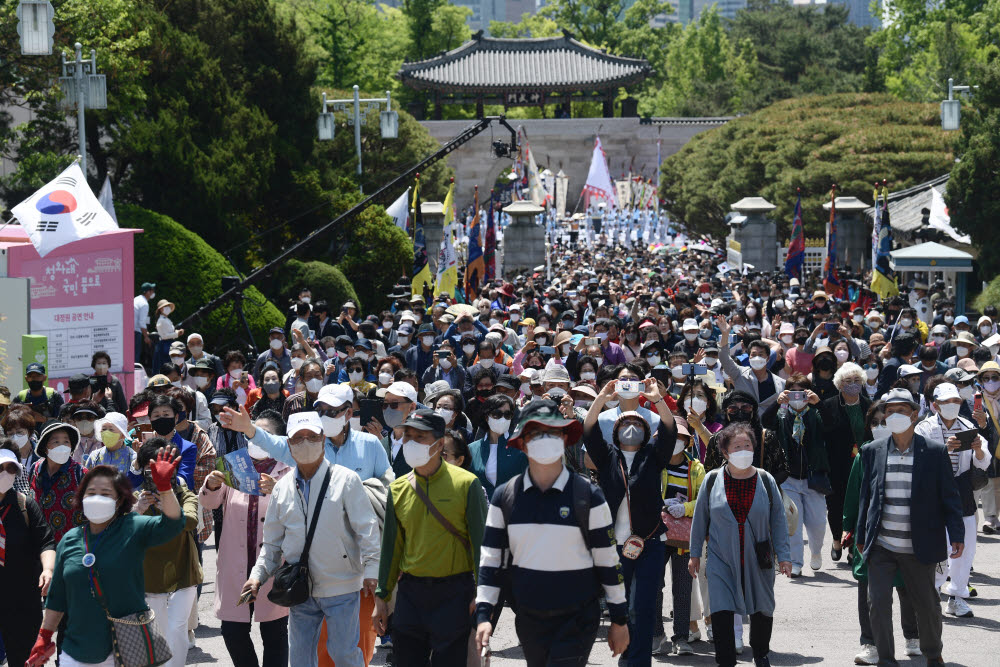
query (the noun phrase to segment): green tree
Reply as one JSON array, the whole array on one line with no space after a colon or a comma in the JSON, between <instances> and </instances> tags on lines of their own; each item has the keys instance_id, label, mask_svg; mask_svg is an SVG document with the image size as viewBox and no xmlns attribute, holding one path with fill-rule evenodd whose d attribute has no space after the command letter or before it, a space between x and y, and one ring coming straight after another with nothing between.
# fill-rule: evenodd
<instances>
[{"instance_id":1,"label":"green tree","mask_svg":"<svg viewBox=\"0 0 1000 667\"><path fill-rule=\"evenodd\" d=\"M425 59L437 53L437 40L431 38L435 14L448 4L446 0L402 0L402 10L407 19L409 38L409 45L406 57L410 60L420 60Z\"/></svg>"},{"instance_id":2,"label":"green tree","mask_svg":"<svg viewBox=\"0 0 1000 667\"><path fill-rule=\"evenodd\" d=\"M407 18L401 10L369 0L328 0L319 21L311 29L321 49L318 83L336 88L349 89L357 83L362 89L382 91L399 89L401 83L394 77L405 58L410 45Z\"/></svg>"},{"instance_id":3,"label":"green tree","mask_svg":"<svg viewBox=\"0 0 1000 667\"><path fill-rule=\"evenodd\" d=\"M518 23L490 20L489 32L493 37L502 38L538 38L559 36L561 32L559 25L553 20L547 16L539 13L532 14L524 13Z\"/></svg>"},{"instance_id":4,"label":"green tree","mask_svg":"<svg viewBox=\"0 0 1000 667\"><path fill-rule=\"evenodd\" d=\"M975 247L979 248L979 261L986 276L1000 273L1000 227L996 224L1000 216L1000 200L996 195L1000 182L997 166L1000 162L1000 59L995 58L986 66L982 67L974 79L979 86L972 98L971 108L963 101L961 124L962 132L957 151L961 158L954 164L945 195L952 221L956 228L969 234Z\"/></svg>"},{"instance_id":5,"label":"green tree","mask_svg":"<svg viewBox=\"0 0 1000 667\"><path fill-rule=\"evenodd\" d=\"M954 164L950 137L940 129L938 105L902 102L888 95L855 93L808 97L782 101L694 137L680 152L664 160L661 173L662 197L667 200L670 214L697 232L725 236L724 217L733 203L745 196L761 195L778 207L772 216L779 223L779 239L789 232L797 187L802 189L805 232L820 237L826 217L820 206L828 200L831 184L838 185L838 193L871 202L872 183L886 178L894 189L902 189L941 175Z\"/></svg>"},{"instance_id":6,"label":"green tree","mask_svg":"<svg viewBox=\"0 0 1000 667\"><path fill-rule=\"evenodd\" d=\"M554 21L559 27L570 32L579 39L596 47L606 48L613 53L618 53L618 41L621 31L617 24L624 15L628 0L553 0L540 9L539 14Z\"/></svg>"},{"instance_id":7,"label":"green tree","mask_svg":"<svg viewBox=\"0 0 1000 667\"><path fill-rule=\"evenodd\" d=\"M314 295L314 300L326 300L334 313L339 313L339 306L348 300L353 300L364 313L369 310L366 304L360 302L352 285L338 268L322 261L301 261L297 259L291 259L280 268L272 280L267 282L264 287L275 303L291 305L297 300L299 290L306 285Z\"/></svg>"},{"instance_id":8,"label":"green tree","mask_svg":"<svg viewBox=\"0 0 1000 667\"><path fill-rule=\"evenodd\" d=\"M382 207L375 206L366 210L352 226L348 249L337 266L353 285L367 312L375 312L387 308L391 305L387 295L400 277L411 273L413 261L413 245L407 234L393 223Z\"/></svg>"}]
</instances>

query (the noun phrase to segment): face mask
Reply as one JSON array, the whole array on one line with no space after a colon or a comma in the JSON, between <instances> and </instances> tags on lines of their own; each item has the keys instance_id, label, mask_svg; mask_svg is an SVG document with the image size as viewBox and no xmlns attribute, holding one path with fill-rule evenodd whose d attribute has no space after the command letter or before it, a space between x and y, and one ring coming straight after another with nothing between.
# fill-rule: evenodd
<instances>
[{"instance_id":1,"label":"face mask","mask_svg":"<svg viewBox=\"0 0 1000 667\"><path fill-rule=\"evenodd\" d=\"M602 342L607 339L607 332L599 332L594 335Z\"/></svg>"},{"instance_id":2,"label":"face mask","mask_svg":"<svg viewBox=\"0 0 1000 667\"><path fill-rule=\"evenodd\" d=\"M876 366L875 368L869 368L865 370L866 376L868 380L872 380L878 377L879 370Z\"/></svg>"},{"instance_id":3,"label":"face mask","mask_svg":"<svg viewBox=\"0 0 1000 667\"><path fill-rule=\"evenodd\" d=\"M392 328L394 322L390 321L383 321L382 323L382 327L387 330Z\"/></svg>"},{"instance_id":4,"label":"face mask","mask_svg":"<svg viewBox=\"0 0 1000 667\"><path fill-rule=\"evenodd\" d=\"M28 385L30 390L35 391L42 389L43 385L43 381L35 380L37 381L28 381Z\"/></svg>"},{"instance_id":5,"label":"face mask","mask_svg":"<svg viewBox=\"0 0 1000 667\"><path fill-rule=\"evenodd\" d=\"M203 376L194 376L194 382L197 388L201 389L205 388L208 384L208 378Z\"/></svg>"},{"instance_id":6,"label":"face mask","mask_svg":"<svg viewBox=\"0 0 1000 667\"><path fill-rule=\"evenodd\" d=\"M278 339L272 339L269 343L271 349L275 351L281 350L283 346L282 340Z\"/></svg>"},{"instance_id":7,"label":"face mask","mask_svg":"<svg viewBox=\"0 0 1000 667\"><path fill-rule=\"evenodd\" d=\"M100 437L102 442L107 449L112 450L117 449L117 447L122 438L121 434L116 431L102 431Z\"/></svg>"},{"instance_id":8,"label":"face mask","mask_svg":"<svg viewBox=\"0 0 1000 667\"><path fill-rule=\"evenodd\" d=\"M179 366L183 366L184 362L184 355L171 355L170 358L172 363Z\"/></svg>"},{"instance_id":9,"label":"face mask","mask_svg":"<svg viewBox=\"0 0 1000 667\"><path fill-rule=\"evenodd\" d=\"M402 445L402 449L405 461L411 468L416 468L421 467L427 464L431 458L430 452L432 445L426 445L413 441L405 441Z\"/></svg>"},{"instance_id":10,"label":"face mask","mask_svg":"<svg viewBox=\"0 0 1000 667\"><path fill-rule=\"evenodd\" d=\"M863 315L853 315L852 320L856 323L862 323L864 319Z\"/></svg>"},{"instance_id":11,"label":"face mask","mask_svg":"<svg viewBox=\"0 0 1000 667\"><path fill-rule=\"evenodd\" d=\"M102 363L98 363L94 365L95 373L100 375L104 375L108 372L109 368L108 364Z\"/></svg>"},{"instance_id":12,"label":"face mask","mask_svg":"<svg viewBox=\"0 0 1000 667\"><path fill-rule=\"evenodd\" d=\"M899 434L905 432L912 426L912 422L909 416L897 413L886 416L886 425L893 434Z\"/></svg>"},{"instance_id":13,"label":"face mask","mask_svg":"<svg viewBox=\"0 0 1000 667\"><path fill-rule=\"evenodd\" d=\"M843 384L842 389L843 393L847 396L856 396L860 394L862 389L862 383L858 382L850 382Z\"/></svg>"},{"instance_id":14,"label":"face mask","mask_svg":"<svg viewBox=\"0 0 1000 667\"><path fill-rule=\"evenodd\" d=\"M426 347L431 347L434 342L434 336L423 336L421 339L422 344Z\"/></svg>"},{"instance_id":15,"label":"face mask","mask_svg":"<svg viewBox=\"0 0 1000 667\"><path fill-rule=\"evenodd\" d=\"M580 379L584 381L592 381L596 379L596 373L592 371L585 371L580 373Z\"/></svg>"},{"instance_id":16,"label":"face mask","mask_svg":"<svg viewBox=\"0 0 1000 667\"><path fill-rule=\"evenodd\" d=\"M799 317L798 316L797 321L799 325L804 325L806 317Z\"/></svg>"},{"instance_id":17,"label":"face mask","mask_svg":"<svg viewBox=\"0 0 1000 667\"><path fill-rule=\"evenodd\" d=\"M680 379L684 377L683 366L679 365L671 367L671 373L672 377L676 379Z\"/></svg>"},{"instance_id":18,"label":"face mask","mask_svg":"<svg viewBox=\"0 0 1000 667\"><path fill-rule=\"evenodd\" d=\"M509 318L511 323L517 323L520 319L520 315L516 313L510 313Z\"/></svg>"},{"instance_id":19,"label":"face mask","mask_svg":"<svg viewBox=\"0 0 1000 667\"><path fill-rule=\"evenodd\" d=\"M448 359L440 359L439 362L440 367L444 370L448 370L450 369L452 365L450 360Z\"/></svg>"},{"instance_id":20,"label":"face mask","mask_svg":"<svg viewBox=\"0 0 1000 667\"><path fill-rule=\"evenodd\" d=\"M322 457L324 452L324 443L321 439L315 442L305 441L290 448L292 457L298 464L307 465L314 463Z\"/></svg>"},{"instance_id":21,"label":"face mask","mask_svg":"<svg viewBox=\"0 0 1000 667\"><path fill-rule=\"evenodd\" d=\"M380 385L386 386L392 383L393 379L393 375L391 373L387 373L383 372L384 373L379 373L378 380Z\"/></svg>"},{"instance_id":22,"label":"face mask","mask_svg":"<svg viewBox=\"0 0 1000 667\"><path fill-rule=\"evenodd\" d=\"M692 397L688 397L685 401L685 409L690 412L693 412L697 414L704 414L707 407L707 401L699 396L694 396Z\"/></svg>"},{"instance_id":23,"label":"face mask","mask_svg":"<svg viewBox=\"0 0 1000 667\"><path fill-rule=\"evenodd\" d=\"M912 324L912 319L910 318L901 318L899 321L900 326L903 328L909 328Z\"/></svg>"},{"instance_id":24,"label":"face mask","mask_svg":"<svg viewBox=\"0 0 1000 667\"><path fill-rule=\"evenodd\" d=\"M983 383L983 387L987 393L993 394L1000 390L1000 380L991 380Z\"/></svg>"},{"instance_id":25,"label":"face mask","mask_svg":"<svg viewBox=\"0 0 1000 667\"><path fill-rule=\"evenodd\" d=\"M321 419L324 435L331 438L339 435L343 430L346 424L346 415L344 415L334 418L335 417L323 416Z\"/></svg>"},{"instance_id":26,"label":"face mask","mask_svg":"<svg viewBox=\"0 0 1000 667\"><path fill-rule=\"evenodd\" d=\"M565 448L564 438L554 435L543 434L536 437L527 443L527 454L529 458L541 464L549 464L554 463L562 458Z\"/></svg>"},{"instance_id":27,"label":"face mask","mask_svg":"<svg viewBox=\"0 0 1000 667\"><path fill-rule=\"evenodd\" d=\"M943 336L932 336L931 341L936 345L940 347L945 341L945 337Z\"/></svg>"},{"instance_id":28,"label":"face mask","mask_svg":"<svg viewBox=\"0 0 1000 667\"><path fill-rule=\"evenodd\" d=\"M536 344L540 346L544 346L546 345L548 341L547 337L544 336L540 336L535 339Z\"/></svg>"},{"instance_id":29,"label":"face mask","mask_svg":"<svg viewBox=\"0 0 1000 667\"><path fill-rule=\"evenodd\" d=\"M350 429L358 431L362 430L362 427L360 417L352 417L350 420Z\"/></svg>"},{"instance_id":30,"label":"face mask","mask_svg":"<svg viewBox=\"0 0 1000 667\"><path fill-rule=\"evenodd\" d=\"M386 425L390 428L394 428L400 425L404 420L404 414L402 410L389 408L383 408L383 419Z\"/></svg>"},{"instance_id":31,"label":"face mask","mask_svg":"<svg viewBox=\"0 0 1000 667\"><path fill-rule=\"evenodd\" d=\"M275 381L270 382L265 382L262 386L264 392L269 395L276 394L280 391L280 383Z\"/></svg>"},{"instance_id":32,"label":"face mask","mask_svg":"<svg viewBox=\"0 0 1000 667\"><path fill-rule=\"evenodd\" d=\"M841 363L845 362L849 356L849 352L846 350L837 349L834 353L837 360Z\"/></svg>"},{"instance_id":33,"label":"face mask","mask_svg":"<svg viewBox=\"0 0 1000 667\"><path fill-rule=\"evenodd\" d=\"M252 443L248 443L247 451L250 457L256 460L263 460L268 458L269 454L262 448Z\"/></svg>"},{"instance_id":34,"label":"face mask","mask_svg":"<svg viewBox=\"0 0 1000 667\"><path fill-rule=\"evenodd\" d=\"M959 389L959 394L963 400L970 400L974 398L974 394L975 392L974 387L970 385Z\"/></svg>"},{"instance_id":35,"label":"face mask","mask_svg":"<svg viewBox=\"0 0 1000 667\"><path fill-rule=\"evenodd\" d=\"M71 448L67 445L63 445L48 449L47 458L56 464L61 465L65 463L69 460L71 453Z\"/></svg>"},{"instance_id":36,"label":"face mask","mask_svg":"<svg viewBox=\"0 0 1000 667\"><path fill-rule=\"evenodd\" d=\"M360 330L357 334L357 341L366 340L366 336L364 332Z\"/></svg>"},{"instance_id":37,"label":"face mask","mask_svg":"<svg viewBox=\"0 0 1000 667\"><path fill-rule=\"evenodd\" d=\"M297 357L293 357L290 361L291 366L293 370L297 370L303 366L305 359Z\"/></svg>"},{"instance_id":38,"label":"face mask","mask_svg":"<svg viewBox=\"0 0 1000 667\"><path fill-rule=\"evenodd\" d=\"M312 394L317 394L323 386L323 380L320 378L313 378L305 382L305 385L308 392Z\"/></svg>"},{"instance_id":39,"label":"face mask","mask_svg":"<svg viewBox=\"0 0 1000 667\"><path fill-rule=\"evenodd\" d=\"M955 317L947 314L944 318L945 323L950 324L948 325L953 324Z\"/></svg>"},{"instance_id":40,"label":"face mask","mask_svg":"<svg viewBox=\"0 0 1000 667\"><path fill-rule=\"evenodd\" d=\"M526 383L522 383L520 386L520 390L522 394L526 395L530 395L531 391L530 386L530 384Z\"/></svg>"},{"instance_id":41,"label":"face mask","mask_svg":"<svg viewBox=\"0 0 1000 667\"><path fill-rule=\"evenodd\" d=\"M405 346L409 343L410 337L406 335L398 335L397 337L397 341L401 346Z\"/></svg>"},{"instance_id":42,"label":"face mask","mask_svg":"<svg viewBox=\"0 0 1000 667\"><path fill-rule=\"evenodd\" d=\"M162 312L164 316L169 316L172 312L172 308L168 306L163 308Z\"/></svg>"},{"instance_id":43,"label":"face mask","mask_svg":"<svg viewBox=\"0 0 1000 667\"><path fill-rule=\"evenodd\" d=\"M878 439L884 438L890 436L892 432L888 426L882 425L879 425L871 427L873 440Z\"/></svg>"},{"instance_id":44,"label":"face mask","mask_svg":"<svg viewBox=\"0 0 1000 667\"><path fill-rule=\"evenodd\" d=\"M708 367L711 368L715 367L718 363L718 358L709 356L707 356L703 359L703 363Z\"/></svg>"},{"instance_id":45,"label":"face mask","mask_svg":"<svg viewBox=\"0 0 1000 667\"><path fill-rule=\"evenodd\" d=\"M936 404L935 406L943 419L951 421L955 419L959 416L960 406L959 404Z\"/></svg>"},{"instance_id":46,"label":"face mask","mask_svg":"<svg viewBox=\"0 0 1000 667\"><path fill-rule=\"evenodd\" d=\"M696 333L684 333L684 337L688 342L692 342L694 341L698 338L698 334Z\"/></svg>"},{"instance_id":47,"label":"face mask","mask_svg":"<svg viewBox=\"0 0 1000 667\"><path fill-rule=\"evenodd\" d=\"M193 345L189 345L188 348L193 356L197 356L201 354L203 350L203 346Z\"/></svg>"},{"instance_id":48,"label":"face mask","mask_svg":"<svg viewBox=\"0 0 1000 667\"><path fill-rule=\"evenodd\" d=\"M0 496L5 495L12 487L14 482L15 476L13 473L8 472L0 472Z\"/></svg>"},{"instance_id":49,"label":"face mask","mask_svg":"<svg viewBox=\"0 0 1000 667\"><path fill-rule=\"evenodd\" d=\"M83 420L76 423L77 428L82 435L92 435L94 432L94 421Z\"/></svg>"},{"instance_id":50,"label":"face mask","mask_svg":"<svg viewBox=\"0 0 1000 667\"><path fill-rule=\"evenodd\" d=\"M476 349L474 345L468 344L470 345L463 345L462 347L463 351L467 356L471 356L475 353Z\"/></svg>"},{"instance_id":51,"label":"face mask","mask_svg":"<svg viewBox=\"0 0 1000 667\"><path fill-rule=\"evenodd\" d=\"M989 336L992 330L992 327L988 325L985 325L980 327L980 331L983 336Z\"/></svg>"},{"instance_id":52,"label":"face mask","mask_svg":"<svg viewBox=\"0 0 1000 667\"><path fill-rule=\"evenodd\" d=\"M491 357L487 359L481 359L479 363L485 369L490 369L494 365L494 361Z\"/></svg>"},{"instance_id":53,"label":"face mask","mask_svg":"<svg viewBox=\"0 0 1000 667\"><path fill-rule=\"evenodd\" d=\"M682 439L677 439L675 442L675 446L673 450L673 455L677 456L675 455L682 453L687 447L687 443Z\"/></svg>"},{"instance_id":54,"label":"face mask","mask_svg":"<svg viewBox=\"0 0 1000 667\"><path fill-rule=\"evenodd\" d=\"M739 335L740 334L744 331L744 326L740 325L734 325L731 329L732 333Z\"/></svg>"},{"instance_id":55,"label":"face mask","mask_svg":"<svg viewBox=\"0 0 1000 667\"><path fill-rule=\"evenodd\" d=\"M13 441L18 448L22 448L28 443L29 437L27 434L16 434L11 437Z\"/></svg>"},{"instance_id":56,"label":"face mask","mask_svg":"<svg viewBox=\"0 0 1000 667\"><path fill-rule=\"evenodd\" d=\"M711 337L712 331L707 329L703 329L699 332L699 336L704 339L708 339Z\"/></svg>"},{"instance_id":57,"label":"face mask","mask_svg":"<svg viewBox=\"0 0 1000 667\"><path fill-rule=\"evenodd\" d=\"M966 347L956 347L956 355L961 358L966 358L969 354L969 349Z\"/></svg>"},{"instance_id":58,"label":"face mask","mask_svg":"<svg viewBox=\"0 0 1000 667\"><path fill-rule=\"evenodd\" d=\"M750 367L755 370L761 370L766 366L767 362L767 358L763 357L749 357L749 363Z\"/></svg>"},{"instance_id":59,"label":"face mask","mask_svg":"<svg viewBox=\"0 0 1000 667\"><path fill-rule=\"evenodd\" d=\"M491 318L489 321L489 325L492 326L499 324L499 320L498 320L495 318Z\"/></svg>"},{"instance_id":60,"label":"face mask","mask_svg":"<svg viewBox=\"0 0 1000 667\"><path fill-rule=\"evenodd\" d=\"M502 418L494 418L490 417L488 420L488 426L491 432L499 434L506 433L510 425L511 421L510 419Z\"/></svg>"},{"instance_id":61,"label":"face mask","mask_svg":"<svg viewBox=\"0 0 1000 667\"><path fill-rule=\"evenodd\" d=\"M435 410L435 413L442 417L446 423L450 423L451 420L454 416L455 413L453 409L440 408Z\"/></svg>"},{"instance_id":62,"label":"face mask","mask_svg":"<svg viewBox=\"0 0 1000 667\"><path fill-rule=\"evenodd\" d=\"M793 410L797 412L801 412L805 407L808 401L802 400L789 400L789 407Z\"/></svg>"},{"instance_id":63,"label":"face mask","mask_svg":"<svg viewBox=\"0 0 1000 667\"><path fill-rule=\"evenodd\" d=\"M752 318L756 316L757 312L755 308L747 308L745 312L746 312L747 317L748 317Z\"/></svg>"},{"instance_id":64,"label":"face mask","mask_svg":"<svg viewBox=\"0 0 1000 667\"><path fill-rule=\"evenodd\" d=\"M642 429L634 424L628 424L619 434L619 441L621 445L628 446L637 446L643 444L644 438L644 433Z\"/></svg>"},{"instance_id":65,"label":"face mask","mask_svg":"<svg viewBox=\"0 0 1000 667\"><path fill-rule=\"evenodd\" d=\"M353 371L348 372L349 382L356 383L362 380L364 375L362 371Z\"/></svg>"},{"instance_id":66,"label":"face mask","mask_svg":"<svg viewBox=\"0 0 1000 667\"><path fill-rule=\"evenodd\" d=\"M744 470L750 467L753 462L753 452L749 450L742 450L740 451L729 453L728 461L730 465L739 470Z\"/></svg>"},{"instance_id":67,"label":"face mask","mask_svg":"<svg viewBox=\"0 0 1000 667\"><path fill-rule=\"evenodd\" d=\"M111 498L103 496L87 496L82 500L83 513L90 523L102 524L110 520L114 517L117 510L117 503Z\"/></svg>"},{"instance_id":68,"label":"face mask","mask_svg":"<svg viewBox=\"0 0 1000 667\"><path fill-rule=\"evenodd\" d=\"M172 417L162 417L150 420L150 425L157 434L161 436L166 436L173 432L176 425L176 419Z\"/></svg>"},{"instance_id":69,"label":"face mask","mask_svg":"<svg viewBox=\"0 0 1000 667\"><path fill-rule=\"evenodd\" d=\"M793 336L791 335L781 335L780 339L782 343L789 346L793 344Z\"/></svg>"},{"instance_id":70,"label":"face mask","mask_svg":"<svg viewBox=\"0 0 1000 667\"><path fill-rule=\"evenodd\" d=\"M659 365L661 362L661 357L657 355L652 355L647 357L647 361L648 361L650 365L654 367Z\"/></svg>"},{"instance_id":71,"label":"face mask","mask_svg":"<svg viewBox=\"0 0 1000 667\"><path fill-rule=\"evenodd\" d=\"M301 302L305 304L310 304L311 300L311 297L307 296L300 298Z\"/></svg>"}]
</instances>

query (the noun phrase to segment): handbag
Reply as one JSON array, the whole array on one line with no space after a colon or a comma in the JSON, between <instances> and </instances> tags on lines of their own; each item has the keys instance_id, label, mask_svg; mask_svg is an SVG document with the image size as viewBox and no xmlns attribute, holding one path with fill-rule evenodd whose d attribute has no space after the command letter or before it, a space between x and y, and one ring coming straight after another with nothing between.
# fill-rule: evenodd
<instances>
[{"instance_id":1,"label":"handbag","mask_svg":"<svg viewBox=\"0 0 1000 667\"><path fill-rule=\"evenodd\" d=\"M666 545L672 547L684 550L690 550L690 534L693 517L682 517L678 518L671 515L665 507L661 512L661 519L666 528L665 541ZM693 493L691 476L692 472L689 468L687 479L688 491L688 499L692 499Z\"/></svg>"},{"instance_id":2,"label":"handbag","mask_svg":"<svg viewBox=\"0 0 1000 667\"><path fill-rule=\"evenodd\" d=\"M783 491L781 491L782 501L785 513L786 521L789 536L794 535L799 528L800 518L798 508L790 497Z\"/></svg>"},{"instance_id":3,"label":"handbag","mask_svg":"<svg viewBox=\"0 0 1000 667\"><path fill-rule=\"evenodd\" d=\"M112 617L105 603L95 563L91 565L91 591L103 609L111 626L111 634L115 667L153 667L165 664L173 657L164 635L159 630L153 611L149 609L127 615L122 618ZM91 556L88 543L87 547L87 556Z\"/></svg>"},{"instance_id":4,"label":"handbag","mask_svg":"<svg viewBox=\"0 0 1000 667\"><path fill-rule=\"evenodd\" d=\"M279 606L290 607L300 604L308 600L311 594L311 580L309 575L308 562L309 552L331 476L332 469L328 467L322 483L301 555L296 563L284 563L276 570L273 578L272 587L267 596L269 601ZM307 506L305 511L308 517Z\"/></svg>"},{"instance_id":5,"label":"handbag","mask_svg":"<svg viewBox=\"0 0 1000 667\"><path fill-rule=\"evenodd\" d=\"M971 480L970 480L973 491L978 491L984 488L989 482L989 477L987 471L970 465L971 475Z\"/></svg>"},{"instance_id":6,"label":"handbag","mask_svg":"<svg viewBox=\"0 0 1000 667\"><path fill-rule=\"evenodd\" d=\"M622 556L630 560L634 560L638 559L644 549L645 541L651 538L659 528L655 526L653 530L646 538L633 534L628 537L622 546ZM625 486L625 500L628 509L630 532L632 524L630 498L628 479L623 464L619 458L619 465Z\"/></svg>"}]
</instances>

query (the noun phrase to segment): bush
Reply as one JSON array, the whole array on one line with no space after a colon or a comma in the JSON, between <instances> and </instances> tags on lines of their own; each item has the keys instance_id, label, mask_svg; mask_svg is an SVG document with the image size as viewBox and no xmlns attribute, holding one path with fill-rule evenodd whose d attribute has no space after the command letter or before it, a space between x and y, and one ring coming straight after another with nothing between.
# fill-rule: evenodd
<instances>
[{"instance_id":1,"label":"bush","mask_svg":"<svg viewBox=\"0 0 1000 667\"><path fill-rule=\"evenodd\" d=\"M984 289L972 302L973 307L977 312L982 313L985 307L991 305L1000 308L1000 275L989 282Z\"/></svg>"},{"instance_id":2,"label":"bush","mask_svg":"<svg viewBox=\"0 0 1000 667\"><path fill-rule=\"evenodd\" d=\"M789 235L797 188L801 188L803 219L807 236L822 236L828 216L821 206L830 199L830 185L837 184L837 196L854 196L871 204L874 181L886 179L891 190L899 190L947 173L954 164L952 138L940 128L939 105L902 102L886 95L864 94L839 94L786 100L694 137L683 149L662 163L661 194L672 216L698 232L726 236L723 219L733 203L746 196L761 196L777 206L770 218L778 222L779 240Z\"/></svg>"},{"instance_id":3,"label":"bush","mask_svg":"<svg viewBox=\"0 0 1000 667\"><path fill-rule=\"evenodd\" d=\"M365 313L371 313L386 309L391 305L387 296L399 278L412 272L413 244L407 234L393 223L382 207L373 206L362 213L356 220L350 233L349 247L338 267L354 286L366 308Z\"/></svg>"},{"instance_id":4,"label":"bush","mask_svg":"<svg viewBox=\"0 0 1000 667\"><path fill-rule=\"evenodd\" d=\"M144 281L157 284L157 299L166 298L176 305L176 313L170 317L177 324L221 293L222 276L237 274L232 265L200 237L169 217L132 205L122 203L115 205L120 227L143 229L134 238L136 294ZM209 349L232 347L245 338L241 322L234 315L232 303L227 303L208 314L202 321L186 327L185 336L196 331L202 334ZM266 342L268 329L285 324L282 314L255 286L245 290L243 309L256 343ZM151 313L151 324L155 327L155 316Z\"/></svg>"},{"instance_id":5,"label":"bush","mask_svg":"<svg viewBox=\"0 0 1000 667\"><path fill-rule=\"evenodd\" d=\"M285 304L297 298L299 290L303 287L309 287L312 293L312 303L325 299L329 303L333 317L338 316L340 306L349 299L354 301L358 306L360 311L362 307L354 288L341 271L332 265L319 261L303 261L292 259L283 264L278 270L272 285L275 291L269 295L278 303Z\"/></svg>"}]
</instances>

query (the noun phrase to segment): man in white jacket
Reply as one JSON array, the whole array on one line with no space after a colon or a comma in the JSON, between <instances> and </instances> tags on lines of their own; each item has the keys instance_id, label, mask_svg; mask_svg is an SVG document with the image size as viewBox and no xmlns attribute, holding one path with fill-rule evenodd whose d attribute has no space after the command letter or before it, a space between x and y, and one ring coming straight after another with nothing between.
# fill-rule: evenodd
<instances>
[{"instance_id":1,"label":"man in white jacket","mask_svg":"<svg viewBox=\"0 0 1000 667\"><path fill-rule=\"evenodd\" d=\"M361 589L373 596L377 584L380 544L377 519L359 476L353 470L326 462L322 421L315 411L291 415L287 426L289 450L296 463L296 472L285 476L275 484L266 514L260 555L243 590L255 596L261 586L283 562L300 562L310 524L318 512L317 525L308 555L308 567L312 585L310 598L304 603L291 607L289 617L289 663L296 666L315 667L318 663L317 646L323 621L333 630L327 635L327 652L339 667L363 667L364 659L358 644L360 635L359 614Z\"/></svg>"}]
</instances>

